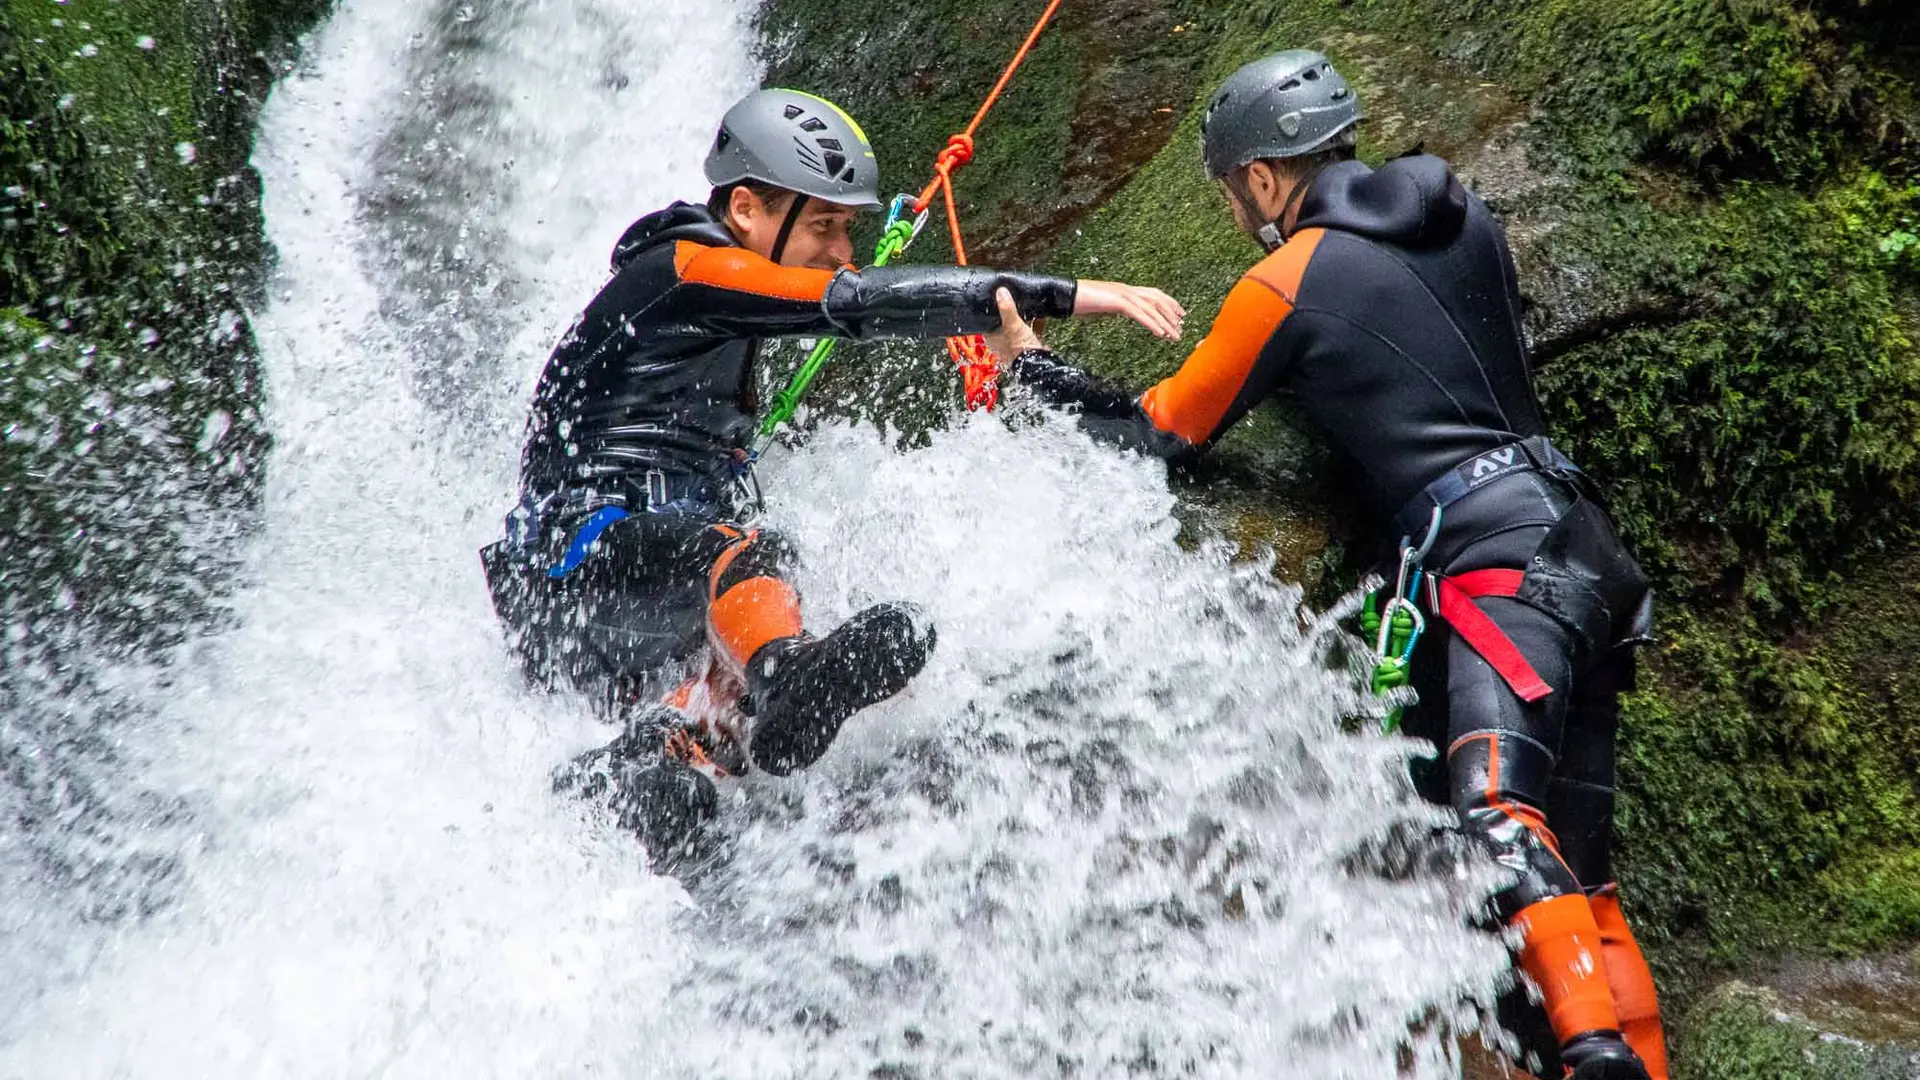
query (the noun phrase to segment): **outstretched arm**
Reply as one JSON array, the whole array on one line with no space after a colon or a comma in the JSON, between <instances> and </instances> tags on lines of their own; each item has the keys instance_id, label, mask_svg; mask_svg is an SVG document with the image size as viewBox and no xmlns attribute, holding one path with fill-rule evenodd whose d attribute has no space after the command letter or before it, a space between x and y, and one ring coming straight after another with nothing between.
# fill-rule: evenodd
<instances>
[{"instance_id":1,"label":"outstretched arm","mask_svg":"<svg viewBox=\"0 0 1920 1080\"><path fill-rule=\"evenodd\" d=\"M1202 453L1229 427L1275 390L1285 363L1275 333L1293 308L1289 300L1268 283L1249 275L1229 295L1211 332L1174 374L1136 398L1120 388L1072 366L1044 348L1002 296L1001 313L1006 327L989 340L996 348L1016 353L1011 370L1018 382L1052 405L1077 409L1088 432L1119 445L1172 459Z\"/></svg>"},{"instance_id":2,"label":"outstretched arm","mask_svg":"<svg viewBox=\"0 0 1920 1080\"><path fill-rule=\"evenodd\" d=\"M729 336L836 336L865 339L892 337L928 338L993 331L1001 322L995 294L1005 291L1022 318L1067 317L1075 315L1125 314L1163 336L1178 336L1177 306L1155 290L972 267L888 267L859 271L782 267L743 248L711 247L683 241L676 250L675 267L679 279L658 315L662 325L684 327L687 333Z\"/></svg>"}]
</instances>

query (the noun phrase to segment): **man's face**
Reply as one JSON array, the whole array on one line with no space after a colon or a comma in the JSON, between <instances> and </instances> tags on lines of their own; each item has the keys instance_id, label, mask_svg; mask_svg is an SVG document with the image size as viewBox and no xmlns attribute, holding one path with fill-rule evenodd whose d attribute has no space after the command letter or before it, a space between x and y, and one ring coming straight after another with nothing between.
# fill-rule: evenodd
<instances>
[{"instance_id":1,"label":"man's face","mask_svg":"<svg viewBox=\"0 0 1920 1080\"><path fill-rule=\"evenodd\" d=\"M1257 234L1261 223L1255 222L1244 201L1226 179L1216 181L1216 186L1229 206L1236 225L1242 232L1250 236Z\"/></svg>"},{"instance_id":2,"label":"man's face","mask_svg":"<svg viewBox=\"0 0 1920 1080\"><path fill-rule=\"evenodd\" d=\"M1215 182L1231 209L1236 225L1246 235L1258 239L1260 230L1287 210L1289 196L1297 182L1278 173L1264 161L1256 161L1235 171L1230 177Z\"/></svg>"},{"instance_id":3,"label":"man's face","mask_svg":"<svg viewBox=\"0 0 1920 1080\"><path fill-rule=\"evenodd\" d=\"M852 262L854 252L849 230L856 214L855 208L810 198L789 238L781 260L782 265L826 269L837 269Z\"/></svg>"},{"instance_id":4,"label":"man's face","mask_svg":"<svg viewBox=\"0 0 1920 1080\"><path fill-rule=\"evenodd\" d=\"M853 247L849 231L856 208L809 198L792 230L779 260L782 266L836 269L853 262ZM773 249L791 206L791 196L764 199L745 187L735 190L730 204L729 225L744 246L762 256L772 258Z\"/></svg>"}]
</instances>

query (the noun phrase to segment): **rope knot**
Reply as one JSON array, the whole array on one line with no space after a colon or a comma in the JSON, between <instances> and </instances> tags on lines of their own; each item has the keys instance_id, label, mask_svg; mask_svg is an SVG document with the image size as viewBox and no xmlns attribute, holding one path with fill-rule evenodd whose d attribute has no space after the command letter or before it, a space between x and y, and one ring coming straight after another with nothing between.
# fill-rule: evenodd
<instances>
[{"instance_id":1,"label":"rope knot","mask_svg":"<svg viewBox=\"0 0 1920 1080\"><path fill-rule=\"evenodd\" d=\"M966 164L972 160L975 146L973 136L963 133L951 135L947 144L938 154L936 160L936 168L943 173L950 173L955 169Z\"/></svg>"}]
</instances>

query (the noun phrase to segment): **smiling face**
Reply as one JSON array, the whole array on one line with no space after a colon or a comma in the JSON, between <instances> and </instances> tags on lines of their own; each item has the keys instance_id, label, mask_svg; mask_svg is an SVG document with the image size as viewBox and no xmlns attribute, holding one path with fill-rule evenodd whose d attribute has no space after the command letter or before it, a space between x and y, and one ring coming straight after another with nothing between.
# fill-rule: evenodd
<instances>
[{"instance_id":1,"label":"smiling face","mask_svg":"<svg viewBox=\"0 0 1920 1080\"><path fill-rule=\"evenodd\" d=\"M781 265L835 270L852 262L853 248L849 230L857 210L853 207L808 198L778 260ZM759 193L743 185L733 190L728 201L725 224L744 247L770 259L795 195L785 192Z\"/></svg>"}]
</instances>

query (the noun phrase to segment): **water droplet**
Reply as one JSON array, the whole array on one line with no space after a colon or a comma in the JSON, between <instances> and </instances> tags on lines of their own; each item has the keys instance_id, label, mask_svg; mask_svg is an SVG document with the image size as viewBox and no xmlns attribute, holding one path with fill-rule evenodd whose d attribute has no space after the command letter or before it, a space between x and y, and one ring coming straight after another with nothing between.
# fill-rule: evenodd
<instances>
[{"instance_id":1,"label":"water droplet","mask_svg":"<svg viewBox=\"0 0 1920 1080\"><path fill-rule=\"evenodd\" d=\"M197 156L197 150L191 142L181 142L176 145L175 150L183 164L192 164Z\"/></svg>"},{"instance_id":2,"label":"water droplet","mask_svg":"<svg viewBox=\"0 0 1920 1080\"><path fill-rule=\"evenodd\" d=\"M232 424L232 415L224 410L217 410L207 416L203 427L203 431L196 448L201 452L205 453L221 443L229 432Z\"/></svg>"}]
</instances>

